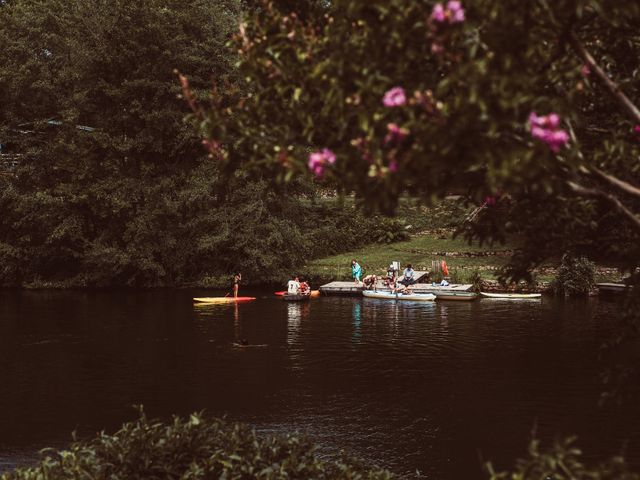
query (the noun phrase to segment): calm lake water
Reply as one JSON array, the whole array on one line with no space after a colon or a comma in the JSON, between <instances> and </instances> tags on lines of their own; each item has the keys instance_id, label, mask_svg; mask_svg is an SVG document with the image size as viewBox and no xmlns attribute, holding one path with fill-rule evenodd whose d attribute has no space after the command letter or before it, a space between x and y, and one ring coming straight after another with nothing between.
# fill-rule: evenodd
<instances>
[{"instance_id":1,"label":"calm lake water","mask_svg":"<svg viewBox=\"0 0 640 480\"><path fill-rule=\"evenodd\" d=\"M607 299L577 300L438 302L434 304L396 303L371 299L326 297L303 304L288 304L262 291L252 304L193 307L191 297L203 291L87 292L40 292L0 291L0 470L33 462L40 447L65 447L73 430L88 436L101 429L113 430L136 415L131 405L143 403L150 416L165 417L203 409L254 425L260 432L279 433L300 432L311 436L328 456L342 449L400 474L422 473L427 479L484 479L480 459L491 459L500 467L524 452L533 426L543 439L553 440L557 434L577 433L588 458L617 453L624 447L635 464L640 463L640 417L627 411L596 406L600 390L597 351L621 305ZM262 347L234 348L232 343L242 338Z\"/></svg>"}]
</instances>

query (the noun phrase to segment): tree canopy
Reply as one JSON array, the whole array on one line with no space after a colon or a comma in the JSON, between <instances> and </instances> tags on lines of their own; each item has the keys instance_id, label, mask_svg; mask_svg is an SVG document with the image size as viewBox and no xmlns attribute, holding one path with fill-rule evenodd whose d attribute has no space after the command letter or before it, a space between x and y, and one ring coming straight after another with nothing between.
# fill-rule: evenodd
<instances>
[{"instance_id":1,"label":"tree canopy","mask_svg":"<svg viewBox=\"0 0 640 480\"><path fill-rule=\"evenodd\" d=\"M272 178L277 184L305 174L355 193L367 209L392 213L401 193L416 195L428 202L454 192L488 207L466 233L472 239L495 241L516 233L525 240L514 260L510 274L521 276L546 257L566 251L592 249L595 243L630 270L637 265L640 227L638 177L640 114L632 101L640 96L640 40L636 28L640 21L640 4L599 0L536 1L532 2L471 0L464 2L339 0L325 4L323 15L302 16L273 2L263 2L261 14L247 15L237 34L232 48L239 53L238 70L245 89L232 91L221 87L225 79L219 78L211 107L200 107L191 95L186 77L182 84L212 155L227 173L241 167Z\"/></svg>"}]
</instances>

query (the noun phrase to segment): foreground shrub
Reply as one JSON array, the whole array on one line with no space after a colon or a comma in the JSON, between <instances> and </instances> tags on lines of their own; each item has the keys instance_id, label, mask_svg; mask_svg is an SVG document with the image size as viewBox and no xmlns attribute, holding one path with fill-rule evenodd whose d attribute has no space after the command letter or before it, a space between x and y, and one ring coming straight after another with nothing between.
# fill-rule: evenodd
<instances>
[{"instance_id":1,"label":"foreground shrub","mask_svg":"<svg viewBox=\"0 0 640 480\"><path fill-rule=\"evenodd\" d=\"M566 253L562 258L561 264L558 269L556 277L552 284L553 290L557 293L567 295L588 295L595 287L595 277L596 269L595 264L584 257L574 257Z\"/></svg>"},{"instance_id":2,"label":"foreground shrub","mask_svg":"<svg viewBox=\"0 0 640 480\"><path fill-rule=\"evenodd\" d=\"M619 456L614 457L603 463L595 465L588 465L582 462L582 451L575 446L575 437L569 437L556 442L550 449L543 449L537 439L530 442L528 456L517 461L515 467L510 471L496 472L491 464L487 464L487 469L491 480L640 480L640 475L630 472L624 458Z\"/></svg>"},{"instance_id":3,"label":"foreground shrub","mask_svg":"<svg viewBox=\"0 0 640 480\"><path fill-rule=\"evenodd\" d=\"M143 412L137 421L125 424L113 436L102 433L92 440L75 442L65 451L44 451L44 457L38 465L2 475L0 480L127 479L214 479L218 478L257 479L389 479L392 475L386 471L368 467L354 459L332 460L319 459L312 444L295 436L277 437L256 435L250 427L196 414L186 419L175 417L170 424L148 420Z\"/></svg>"}]
</instances>

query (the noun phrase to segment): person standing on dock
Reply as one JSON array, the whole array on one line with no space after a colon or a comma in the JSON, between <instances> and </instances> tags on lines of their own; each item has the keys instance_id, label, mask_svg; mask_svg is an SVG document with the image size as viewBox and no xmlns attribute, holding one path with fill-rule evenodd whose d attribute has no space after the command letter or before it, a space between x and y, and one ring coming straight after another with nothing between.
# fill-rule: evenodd
<instances>
[{"instance_id":1,"label":"person standing on dock","mask_svg":"<svg viewBox=\"0 0 640 480\"><path fill-rule=\"evenodd\" d=\"M241 272L236 272L238 273L234 274L233 281L233 294L234 298L237 298L238 296L239 285L241 281Z\"/></svg>"},{"instance_id":2,"label":"person standing on dock","mask_svg":"<svg viewBox=\"0 0 640 480\"><path fill-rule=\"evenodd\" d=\"M356 284L359 286L362 275L362 270L360 266L356 260L352 258L352 275L354 279Z\"/></svg>"}]
</instances>

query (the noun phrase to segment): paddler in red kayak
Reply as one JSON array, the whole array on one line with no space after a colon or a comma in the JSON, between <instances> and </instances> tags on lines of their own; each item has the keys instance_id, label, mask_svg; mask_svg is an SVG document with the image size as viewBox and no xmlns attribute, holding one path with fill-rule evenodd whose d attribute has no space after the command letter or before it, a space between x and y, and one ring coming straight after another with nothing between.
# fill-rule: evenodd
<instances>
[{"instance_id":1,"label":"paddler in red kayak","mask_svg":"<svg viewBox=\"0 0 640 480\"><path fill-rule=\"evenodd\" d=\"M233 294L234 298L238 298L238 293L239 285L241 281L241 273L239 272L234 275L233 280Z\"/></svg>"}]
</instances>

